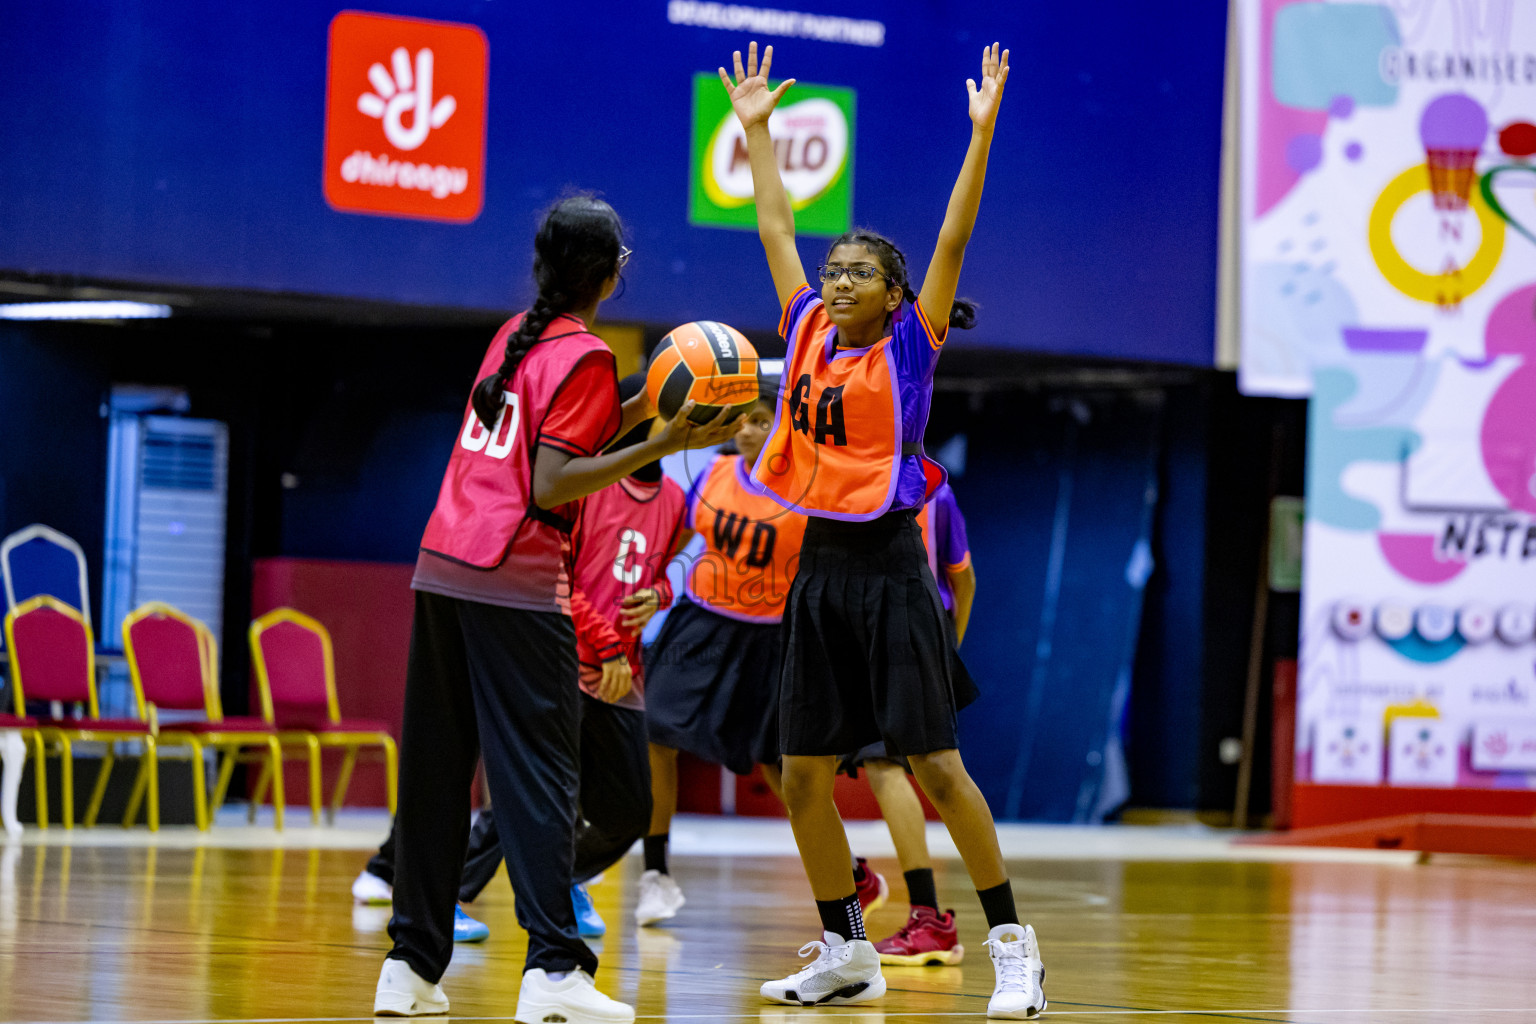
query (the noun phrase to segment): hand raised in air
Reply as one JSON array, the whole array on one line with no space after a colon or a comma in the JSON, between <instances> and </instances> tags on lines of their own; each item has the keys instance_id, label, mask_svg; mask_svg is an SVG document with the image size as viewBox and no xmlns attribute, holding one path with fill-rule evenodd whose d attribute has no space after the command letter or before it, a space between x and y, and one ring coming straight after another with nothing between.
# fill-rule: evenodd
<instances>
[{"instance_id":1,"label":"hand raised in air","mask_svg":"<svg viewBox=\"0 0 1536 1024\"><path fill-rule=\"evenodd\" d=\"M969 96L969 114L976 128L989 133L993 128L1009 71L1009 51L1001 49L997 42L983 49L982 80L979 89L974 79L967 79L966 84Z\"/></svg>"},{"instance_id":2,"label":"hand raised in air","mask_svg":"<svg viewBox=\"0 0 1536 1024\"><path fill-rule=\"evenodd\" d=\"M794 79L785 80L775 89L769 90L768 76L773 54L773 46L766 47L760 70L757 59L757 45L755 41L749 45L747 62L744 70L741 51L734 51L734 82L723 66L717 70L730 97L732 105L744 129L759 123L765 123L787 89L795 83Z\"/></svg>"}]
</instances>

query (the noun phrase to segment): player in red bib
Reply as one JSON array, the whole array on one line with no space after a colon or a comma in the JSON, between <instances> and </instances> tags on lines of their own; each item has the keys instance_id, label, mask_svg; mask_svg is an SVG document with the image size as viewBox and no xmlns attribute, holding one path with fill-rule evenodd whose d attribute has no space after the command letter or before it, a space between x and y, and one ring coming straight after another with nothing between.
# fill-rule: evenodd
<instances>
[{"instance_id":1,"label":"player in red bib","mask_svg":"<svg viewBox=\"0 0 1536 1024\"><path fill-rule=\"evenodd\" d=\"M743 419L734 439L736 454L722 453L700 473L689 493L686 526L704 537L704 548L688 568L684 596L667 618L651 646L648 662L651 689L646 712L651 746L653 809L635 918L643 926L673 917L685 902L667 864L667 841L677 798L677 751L682 750L744 776L761 764L770 787L779 794L778 690L783 606L795 571L806 518L782 508L750 475L770 426L776 394L774 382L762 381L759 401Z\"/></svg>"},{"instance_id":2,"label":"player in red bib","mask_svg":"<svg viewBox=\"0 0 1536 1024\"><path fill-rule=\"evenodd\" d=\"M576 553L572 599L580 670L581 744L580 819L575 845L574 877L582 883L617 862L647 831L651 816L651 785L645 711L645 680L639 634L655 612L671 604L671 589L666 577L666 564L686 540L685 497L680 485L663 475L659 462L652 462L586 499L572 535ZM573 893L583 936L603 935L605 927L580 886ZM650 421L638 425L609 449L614 452L645 441ZM638 373L620 382L620 395L627 399L644 390L644 376Z\"/></svg>"},{"instance_id":3,"label":"player in red bib","mask_svg":"<svg viewBox=\"0 0 1536 1024\"><path fill-rule=\"evenodd\" d=\"M579 936L571 896L580 760L580 699L576 645L570 613L571 532L583 498L673 451L721 442L735 430L724 412L703 427L689 427L690 402L652 438L622 451L599 455L613 438L655 414L643 394L620 406L612 352L589 329L601 302L614 292L626 256L619 219L608 203L576 195L554 205L534 240L538 299L499 331L486 354L424 536L412 586L416 592L401 749L392 940L376 991L374 1013L406 1016L446 1012L449 1004L438 982L451 959L454 910L469 827L468 791L481 753L519 921L529 935L516 1018L633 1021L633 1009L600 993L592 982L598 959Z\"/></svg>"},{"instance_id":4,"label":"player in red bib","mask_svg":"<svg viewBox=\"0 0 1536 1024\"><path fill-rule=\"evenodd\" d=\"M600 937L607 931L582 883L614 864L645 834L650 821L651 795L639 632L656 611L671 604L671 589L665 575L666 564L684 540L685 495L677 483L663 476L659 463L653 462L583 500L571 535L574 552L571 605L580 671L580 786L571 896L581 937ZM459 902L473 902L493 878L503 859L494 815L486 810L474 823L458 894ZM381 890L387 903L398 831L394 828L353 888L356 896L364 885L363 898ZM455 941L483 941L489 930L459 910L455 920ZM647 419L609 447L611 453L643 442L652 423ZM620 399L629 400L644 387L644 376L638 373L620 382Z\"/></svg>"},{"instance_id":5,"label":"player in red bib","mask_svg":"<svg viewBox=\"0 0 1536 1024\"><path fill-rule=\"evenodd\" d=\"M980 87L968 80L971 137L922 286L911 288L905 258L892 242L870 231L852 231L833 241L815 291L809 287L796 244L793 212L778 169L768 117L794 80L769 88L770 47L759 70L755 43L744 66L735 53L735 75L719 72L744 131L753 178L759 233L783 313L781 332L787 342L782 400L754 476L785 506L809 515L798 573L786 606L780 725L785 794L796 839L823 922L825 940L810 967L760 989L769 1001L803 1004L863 1002L885 992L878 953L866 939L845 836L832 796L838 757L878 740L909 761L920 785L939 810L967 866L987 918L996 985L988 1007L989 1018L1033 1018L1045 1008L1044 973L1033 931L1020 923L990 811L958 755L956 713L976 692L954 648L954 632L927 562L915 514L944 480L944 471L921 452L937 359L950 327L974 325L974 306L955 298L964 252L976 220L995 121L1008 71L1008 54L996 45L984 49Z\"/></svg>"}]
</instances>

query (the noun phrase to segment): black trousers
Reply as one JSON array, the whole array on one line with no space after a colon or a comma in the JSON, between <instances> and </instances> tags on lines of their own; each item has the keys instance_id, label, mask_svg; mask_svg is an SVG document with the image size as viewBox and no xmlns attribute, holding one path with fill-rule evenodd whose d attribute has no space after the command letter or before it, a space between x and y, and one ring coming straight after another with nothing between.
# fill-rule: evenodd
<instances>
[{"instance_id":1,"label":"black trousers","mask_svg":"<svg viewBox=\"0 0 1536 1024\"><path fill-rule=\"evenodd\" d=\"M645 717L643 711L609 705L581 693L579 816L575 842L573 878L583 882L616 863L648 829L652 803ZM504 856L493 814L482 812L471 829L458 892L458 902L472 902L492 880ZM398 818L383 844L368 863L367 871L393 884Z\"/></svg>"},{"instance_id":2,"label":"black trousers","mask_svg":"<svg viewBox=\"0 0 1536 1024\"><path fill-rule=\"evenodd\" d=\"M475 820L471 828L459 888L458 902L472 902L492 879L504 858L493 816L487 808ZM393 886L395 874L395 849L398 833L398 818L393 821L388 836L367 863L365 870Z\"/></svg>"},{"instance_id":3,"label":"black trousers","mask_svg":"<svg viewBox=\"0 0 1536 1024\"><path fill-rule=\"evenodd\" d=\"M598 958L580 938L570 898L580 769L580 692L574 684L578 670L572 623L565 615L504 608L417 591L408 668L400 768L391 958L402 960L428 982L438 982L451 960L453 916L469 833L469 792L477 761L483 752L492 808L514 892L517 920L529 935L525 969L596 971Z\"/></svg>"}]
</instances>

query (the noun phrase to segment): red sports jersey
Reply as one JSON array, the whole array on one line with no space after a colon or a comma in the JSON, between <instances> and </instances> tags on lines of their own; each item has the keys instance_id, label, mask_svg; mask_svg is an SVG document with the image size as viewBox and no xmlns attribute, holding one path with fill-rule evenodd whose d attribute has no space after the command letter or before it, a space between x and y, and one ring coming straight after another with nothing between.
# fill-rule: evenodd
<instances>
[{"instance_id":1,"label":"red sports jersey","mask_svg":"<svg viewBox=\"0 0 1536 1024\"><path fill-rule=\"evenodd\" d=\"M564 608L569 533L579 502L543 511L532 503L532 465L538 445L549 445L575 456L594 455L612 439L622 420L611 351L574 316L557 317L523 359L505 392L503 410L490 431L483 427L470 403L423 539L416 584L421 589L478 599L486 587L507 598L493 602L539 609ZM521 314L504 325L490 345L476 379L491 375L502 362L506 337L521 322Z\"/></svg>"},{"instance_id":2,"label":"red sports jersey","mask_svg":"<svg viewBox=\"0 0 1536 1024\"><path fill-rule=\"evenodd\" d=\"M684 521L685 496L680 486L665 476L655 485L626 478L587 497L573 531L575 559L574 584L591 608L593 615L575 614L582 689L593 695L601 674L601 662L624 650L634 676L634 689L618 706L643 707L643 678L638 634L619 625L623 598L665 581L666 569ZM670 594L663 586L664 606Z\"/></svg>"},{"instance_id":3,"label":"red sports jersey","mask_svg":"<svg viewBox=\"0 0 1536 1024\"><path fill-rule=\"evenodd\" d=\"M706 547L688 572L686 588L692 601L719 614L753 623L779 623L798 563L806 522L805 516L782 508L762 486L750 477L742 455L719 456L698 479L689 495L688 525L704 537Z\"/></svg>"}]
</instances>

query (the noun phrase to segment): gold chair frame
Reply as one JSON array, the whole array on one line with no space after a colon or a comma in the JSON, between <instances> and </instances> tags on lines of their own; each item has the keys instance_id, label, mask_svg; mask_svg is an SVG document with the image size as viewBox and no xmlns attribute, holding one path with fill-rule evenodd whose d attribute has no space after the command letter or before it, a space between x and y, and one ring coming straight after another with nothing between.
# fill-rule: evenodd
<instances>
[{"instance_id":1,"label":"gold chair frame","mask_svg":"<svg viewBox=\"0 0 1536 1024\"><path fill-rule=\"evenodd\" d=\"M212 816L223 803L235 764L262 764L256 797L248 805L248 820L253 822L270 778L275 828L280 831L284 828L285 795L281 771L273 768L281 765L282 754L276 733L200 731L177 730L174 725L158 729L158 710L146 701L142 676L132 638L132 626L148 617L159 616L173 619L192 629L197 639L205 711L211 724L223 721L222 703L219 692L217 643L208 625L163 602L146 602L125 617L122 628L124 646L141 718L147 716L161 745L184 745L190 750L195 820L199 831L209 829ZM211 805L207 798L203 751L209 748L223 757ZM141 795L137 782L129 806ZM110 759L103 771L102 780L110 766Z\"/></svg>"},{"instance_id":2,"label":"gold chair frame","mask_svg":"<svg viewBox=\"0 0 1536 1024\"><path fill-rule=\"evenodd\" d=\"M321 819L322 797L322 750L341 748L345 753L326 817L333 823L344 799L361 750L366 747L379 747L385 767L388 811L394 815L397 802L398 750L392 736L386 732L329 732L279 728L277 738L286 759L306 758L308 766L311 818L317 825ZM276 725L268 668L261 642L262 635L271 628L282 623L294 624L318 636L322 649L328 720L333 723L341 722L336 688L333 646L328 630L319 621L292 608L280 607L255 619L249 629L249 639L264 721ZM266 775L258 783L254 799L260 800ZM273 773L281 785L281 770ZM221 787L226 782L221 774Z\"/></svg>"},{"instance_id":3,"label":"gold chair frame","mask_svg":"<svg viewBox=\"0 0 1536 1024\"><path fill-rule=\"evenodd\" d=\"M37 823L40 830L49 828L45 757L53 752L61 759L61 822L66 831L74 827L74 798L73 745L77 742L102 742L108 745L82 825L93 827L115 756L110 745L117 742L134 742L143 744L138 776L121 824L131 828L148 793L146 822L151 832L159 830L159 790L156 766L157 740L152 727L149 732L130 732L82 727L62 729L43 720L34 729ZM19 604L5 616L6 641L11 654L11 674L17 711L25 708L24 675L15 643L14 622L39 608L49 608L78 623L83 628L86 646L87 710L90 720L100 717L95 675L94 635L88 620L77 609L49 595L38 595ZM143 721L142 697L138 708Z\"/></svg>"}]
</instances>

